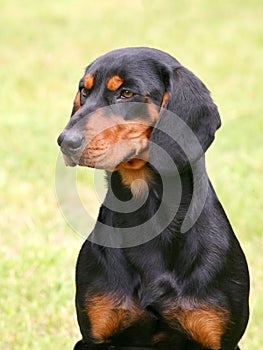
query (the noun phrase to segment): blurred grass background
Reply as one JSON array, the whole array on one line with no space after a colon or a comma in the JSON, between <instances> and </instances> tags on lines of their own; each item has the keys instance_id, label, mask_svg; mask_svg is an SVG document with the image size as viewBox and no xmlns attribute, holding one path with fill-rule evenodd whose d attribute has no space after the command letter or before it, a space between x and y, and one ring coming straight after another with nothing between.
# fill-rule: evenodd
<instances>
[{"instance_id":1,"label":"blurred grass background","mask_svg":"<svg viewBox=\"0 0 263 350\"><path fill-rule=\"evenodd\" d=\"M44 349L70 349L79 336L74 307L74 266L82 239L67 226L58 208L54 187L55 166L58 153L56 138L64 126L69 116L77 85L85 66L99 55L114 48L129 46L147 46L159 48L172 54L206 83L220 109L223 125L217 135L216 141L208 152L208 169L215 187L247 256L251 274L251 317L249 326L241 344L244 350L263 349L262 333L263 325L263 254L262 216L263 208L262 166L263 145L262 141L263 123L262 83L263 77L263 2L259 0L212 1L208 0L187 0L177 1L137 0L125 2L119 0L103 1L78 0L45 1L21 0L0 0L0 110L1 114L0 161L0 204L1 208L0 223L0 275L0 348L5 350ZM91 186L87 180L84 186ZM94 201L89 198L92 207Z\"/></svg>"}]
</instances>

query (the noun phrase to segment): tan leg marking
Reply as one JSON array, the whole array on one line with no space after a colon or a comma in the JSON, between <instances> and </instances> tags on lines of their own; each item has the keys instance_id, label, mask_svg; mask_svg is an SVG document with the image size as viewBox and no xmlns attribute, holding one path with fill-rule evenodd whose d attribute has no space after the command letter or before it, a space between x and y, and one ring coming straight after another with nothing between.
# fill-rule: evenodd
<instances>
[{"instance_id":1,"label":"tan leg marking","mask_svg":"<svg viewBox=\"0 0 263 350\"><path fill-rule=\"evenodd\" d=\"M91 325L91 335L95 338L97 342L102 343L109 342L110 337L124 329L140 319L143 315L143 311L140 310L131 300L127 299L123 301L118 300L118 297L112 294L106 295L97 295L92 297L88 299L86 306L86 312L89 318Z\"/></svg>"},{"instance_id":2,"label":"tan leg marking","mask_svg":"<svg viewBox=\"0 0 263 350\"><path fill-rule=\"evenodd\" d=\"M164 316L167 320L171 327L178 328L178 324L190 337L199 343L203 346L215 350L219 350L221 343L221 338L226 328L226 324L228 319L228 312L222 308L218 307L208 306L200 306L200 308L190 309L184 309L180 307L173 310L169 310L165 311Z\"/></svg>"}]
</instances>

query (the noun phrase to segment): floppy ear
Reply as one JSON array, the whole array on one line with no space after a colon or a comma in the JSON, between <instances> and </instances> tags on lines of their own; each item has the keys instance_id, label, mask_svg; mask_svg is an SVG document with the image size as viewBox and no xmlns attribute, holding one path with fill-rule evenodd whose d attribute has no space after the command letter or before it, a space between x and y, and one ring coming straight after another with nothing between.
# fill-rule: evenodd
<instances>
[{"instance_id":1,"label":"floppy ear","mask_svg":"<svg viewBox=\"0 0 263 350\"><path fill-rule=\"evenodd\" d=\"M190 71L183 67L175 69L172 76L170 89L171 91L171 99L167 108L178 115L192 130L197 137L204 151L205 152L214 139L215 133L221 124L220 118L217 107L214 103L206 86Z\"/></svg>"},{"instance_id":2,"label":"floppy ear","mask_svg":"<svg viewBox=\"0 0 263 350\"><path fill-rule=\"evenodd\" d=\"M150 155L150 161L157 157L158 165L161 170L169 173L169 166L165 157L158 152L157 148L162 149L169 155L179 171L183 170L189 163L194 162L202 156L214 139L215 133L221 124L219 114L217 108L212 99L209 92L203 83L191 72L181 66L179 66L174 69L163 73L163 79L168 94L168 98L164 105L151 136ZM154 148L155 143L158 147ZM157 149L157 155L155 154Z\"/></svg>"}]
</instances>

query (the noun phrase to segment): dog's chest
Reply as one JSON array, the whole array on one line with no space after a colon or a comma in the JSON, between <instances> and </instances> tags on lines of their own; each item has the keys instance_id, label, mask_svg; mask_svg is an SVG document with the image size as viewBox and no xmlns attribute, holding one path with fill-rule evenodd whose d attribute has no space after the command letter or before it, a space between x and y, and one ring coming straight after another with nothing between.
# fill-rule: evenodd
<instances>
[{"instance_id":1,"label":"dog's chest","mask_svg":"<svg viewBox=\"0 0 263 350\"><path fill-rule=\"evenodd\" d=\"M224 331L227 319L227 315L225 311L215 307L202 304L192 304L190 300L186 303L178 298L176 291L164 267L159 265L155 266L155 259L160 262L160 257L153 256L147 262L136 258L136 265L127 250L125 258L127 269L126 273L130 276L130 286L124 285L120 275L118 278L118 269L115 273L116 285L112 290L87 297L85 310L90 322L92 338L98 343L108 343L122 345L152 346L159 343L169 342L172 336L174 344L178 344L178 350L187 337L207 348L219 349L221 336ZM133 337L137 332L141 333L139 338ZM136 339L140 340L136 344Z\"/></svg>"},{"instance_id":2,"label":"dog's chest","mask_svg":"<svg viewBox=\"0 0 263 350\"><path fill-rule=\"evenodd\" d=\"M215 307L209 307L205 305L200 305L200 308L184 308L177 304L176 300L168 307L162 310L160 314L153 313L151 309L143 309L138 302L127 297L122 297L112 294L107 294L103 295L98 295L87 301L86 312L89 318L91 329L91 336L96 343L109 343L114 345L153 346L163 343L168 346L172 340L173 344L177 344L177 349L184 349L180 347L190 338L200 344L205 348L218 349L220 348L221 337L225 330L227 319L227 314L225 311Z\"/></svg>"}]
</instances>

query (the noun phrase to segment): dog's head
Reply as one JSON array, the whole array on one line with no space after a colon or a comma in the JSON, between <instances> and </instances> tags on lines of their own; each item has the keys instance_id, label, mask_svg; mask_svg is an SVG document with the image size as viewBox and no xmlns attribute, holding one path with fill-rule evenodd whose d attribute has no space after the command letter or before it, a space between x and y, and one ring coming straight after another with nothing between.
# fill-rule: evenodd
<instances>
[{"instance_id":1,"label":"dog's head","mask_svg":"<svg viewBox=\"0 0 263 350\"><path fill-rule=\"evenodd\" d=\"M126 48L110 52L100 57L88 66L83 77L80 81L70 120L58 139L66 164L72 166L79 165L111 170L120 170L125 169L137 171L144 168L151 158L151 143L155 143L168 152L179 169L184 167L188 161L186 154L176 141L171 143L171 132L169 138L165 136L167 118L164 112L168 110L180 118L196 137L201 146L201 150L205 152L213 140L216 129L220 126L220 120L217 108L213 102L207 89L201 81L171 56L158 50L146 48ZM173 127L168 127L170 132L177 127L175 118ZM193 157L201 156L198 151Z\"/></svg>"}]
</instances>

